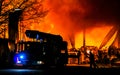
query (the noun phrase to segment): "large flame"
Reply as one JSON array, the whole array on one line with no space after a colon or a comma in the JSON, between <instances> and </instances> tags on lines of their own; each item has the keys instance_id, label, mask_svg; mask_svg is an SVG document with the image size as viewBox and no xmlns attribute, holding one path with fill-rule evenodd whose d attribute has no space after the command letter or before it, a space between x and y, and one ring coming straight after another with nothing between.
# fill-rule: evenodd
<instances>
[{"instance_id":1,"label":"large flame","mask_svg":"<svg viewBox=\"0 0 120 75\"><path fill-rule=\"evenodd\" d=\"M101 3L103 2L104 4L104 0L96 2L96 1L93 2L89 0L55 0L45 0L43 4L44 4L44 8L47 8L49 10L48 14L44 19L44 21L40 22L33 21L29 26L29 29L35 29L41 31L47 32L49 33L58 34L62 35L63 39L67 41L68 43L68 48L70 48L74 45L71 45L71 42L75 45L76 48L81 48L79 47L83 46L83 28L86 28L86 45L90 45L99 47L99 46L107 33L108 33L112 26L115 26L116 24L113 19L115 18L114 16L110 16L115 13L113 11L111 14L111 10L108 10L109 14L106 14L107 10L106 10L108 6L105 8L101 8L99 3L103 4ZM111 44L112 40L108 43L107 47L108 46ZM117 6L111 5L115 8ZM109 2L110 5L113 2ZM73 41L70 41L71 38ZM95 4L98 3L98 5ZM98 6L96 7L95 9L95 6ZM96 9L97 7L99 8L97 9ZM99 12L100 10L101 12L101 13ZM104 11L105 9L105 13ZM112 19L110 19L111 17Z\"/></svg>"},{"instance_id":2,"label":"large flame","mask_svg":"<svg viewBox=\"0 0 120 75\"><path fill-rule=\"evenodd\" d=\"M110 31L111 27L101 27L99 28L95 28L91 30L90 29L86 30L86 32L85 37L86 35L85 40L86 40L85 43L87 46L94 46L99 47L101 43L105 37L105 34L106 36L109 31ZM76 35L75 42L76 48L78 48L82 46L83 46L83 33L81 32L77 34ZM111 41L107 41L109 42L105 45L105 49L107 47L108 48L111 44L115 38L116 33L110 40Z\"/></svg>"}]
</instances>

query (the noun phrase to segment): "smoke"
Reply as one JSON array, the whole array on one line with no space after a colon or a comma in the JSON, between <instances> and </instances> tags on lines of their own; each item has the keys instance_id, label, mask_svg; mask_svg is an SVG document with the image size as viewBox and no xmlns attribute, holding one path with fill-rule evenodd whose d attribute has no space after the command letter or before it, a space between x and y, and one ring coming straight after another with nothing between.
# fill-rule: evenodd
<instances>
[{"instance_id":1,"label":"smoke","mask_svg":"<svg viewBox=\"0 0 120 75\"><path fill-rule=\"evenodd\" d=\"M86 20L87 19L99 22L115 23L118 23L120 19L120 13L119 15L120 11L120 9L119 11L120 5L119 0L89 0L90 5L91 3L91 8L92 8L89 14L89 15L86 16Z\"/></svg>"},{"instance_id":2,"label":"smoke","mask_svg":"<svg viewBox=\"0 0 120 75\"><path fill-rule=\"evenodd\" d=\"M105 22L106 23L117 23L119 21L120 17L120 9L119 11L120 4L118 0L68 0L70 1L66 0L48 0L47 3L49 9L50 7L50 12L54 18L56 19L53 20L60 24L63 29L63 27L65 28L69 31L77 32L81 30L85 24L87 28L99 27L103 25L98 24L97 26L97 23ZM57 17L57 19L55 18Z\"/></svg>"},{"instance_id":3,"label":"smoke","mask_svg":"<svg viewBox=\"0 0 120 75\"><path fill-rule=\"evenodd\" d=\"M63 31L66 32L74 33L81 30L81 28L85 25L81 24L84 23L83 20L84 15L87 13L86 8L85 10L86 4L85 6L84 0L81 4L78 0L68 0L70 1L66 0L48 0L47 3L49 10L50 10L48 15L52 22L54 22L56 26L58 29Z\"/></svg>"},{"instance_id":4,"label":"smoke","mask_svg":"<svg viewBox=\"0 0 120 75\"><path fill-rule=\"evenodd\" d=\"M46 0L46 3L47 7L49 10L48 18L52 21L50 22L54 22L55 26L57 30L58 31L65 36L74 36L70 38L74 38L75 34L77 34L79 32L83 31L84 26L87 29L93 29L93 28L106 26L117 25L119 24L120 16L120 9L119 11L120 5L119 0Z\"/></svg>"}]
</instances>

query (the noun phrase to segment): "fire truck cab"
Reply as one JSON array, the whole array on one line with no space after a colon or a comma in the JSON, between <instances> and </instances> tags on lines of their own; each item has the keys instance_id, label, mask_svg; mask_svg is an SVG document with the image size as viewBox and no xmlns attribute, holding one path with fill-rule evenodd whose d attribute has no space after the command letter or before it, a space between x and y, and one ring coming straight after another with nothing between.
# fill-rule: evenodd
<instances>
[{"instance_id":1,"label":"fire truck cab","mask_svg":"<svg viewBox=\"0 0 120 75\"><path fill-rule=\"evenodd\" d=\"M17 43L17 51L15 55L14 60L15 64L20 65L18 64L22 64L24 66L31 66L38 65L53 66L65 66L63 65L67 64L68 60L67 54L68 56L67 47L67 42L65 41L63 41L62 37L59 35L55 35L42 32L31 30L26 30L26 32L25 32L27 37L35 39L37 41L22 41Z\"/></svg>"}]
</instances>

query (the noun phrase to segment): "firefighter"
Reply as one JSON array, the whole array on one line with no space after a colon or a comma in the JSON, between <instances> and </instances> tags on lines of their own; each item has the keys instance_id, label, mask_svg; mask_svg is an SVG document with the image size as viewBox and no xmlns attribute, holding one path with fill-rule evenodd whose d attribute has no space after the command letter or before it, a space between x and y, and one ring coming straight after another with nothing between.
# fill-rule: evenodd
<instances>
[{"instance_id":1,"label":"firefighter","mask_svg":"<svg viewBox=\"0 0 120 75\"><path fill-rule=\"evenodd\" d=\"M91 50L90 52L90 58L89 56L90 60L90 68L97 68L97 66L95 60L94 54Z\"/></svg>"}]
</instances>

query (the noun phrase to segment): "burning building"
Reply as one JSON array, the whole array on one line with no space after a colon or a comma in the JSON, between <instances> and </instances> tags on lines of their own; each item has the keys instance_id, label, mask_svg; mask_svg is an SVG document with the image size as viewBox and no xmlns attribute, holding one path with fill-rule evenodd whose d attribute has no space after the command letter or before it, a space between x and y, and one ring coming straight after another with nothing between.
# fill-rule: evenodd
<instances>
[{"instance_id":1,"label":"burning building","mask_svg":"<svg viewBox=\"0 0 120 75\"><path fill-rule=\"evenodd\" d=\"M26 9L25 7L33 6L29 9L22 13L22 17L23 21L20 21L18 24L19 40L26 40L24 41L31 40L24 35L26 34L24 34L27 29L32 30L36 30L44 32L46 32L54 34L60 34L63 38L65 40L68 42L68 48L79 48L82 46L96 46L100 48L107 47L111 45L117 46L119 49L119 40L116 39L119 39L119 26L120 14L119 16L120 11L119 9L120 5L118 0L108 0L110 1L104 0L61 0L44 0L41 5L41 1L43 0L27 0L28 2L24 2L25 0L13 0L11 1L13 2L9 3L11 0L4 0L6 2L1 3L0 4L1 5L8 5L6 6L0 6L0 14L3 15L7 15L3 13L6 13L10 8L10 11L14 9L20 7L18 8ZM40 11L44 9L50 10L46 16L46 12L47 11L43 12ZM0 23L2 23L1 21L4 16L0 17ZM10 34L10 38L13 39L11 35ZM85 32L83 32L84 30L85 28ZM43 4L43 7L39 7L42 6ZM32 16L32 19L28 19L31 18ZM42 19L40 18L41 16L42 18ZM34 4L31 3L33 2ZM35 17L38 16L37 18ZM39 15L38 13L39 11ZM115 32L115 36L114 34ZM118 46L117 44L118 42Z\"/></svg>"},{"instance_id":2,"label":"burning building","mask_svg":"<svg viewBox=\"0 0 120 75\"><path fill-rule=\"evenodd\" d=\"M83 31L84 27L86 29L85 42L86 45L94 45L98 47L100 46L105 37L112 27L119 25L119 11L118 7L120 7L118 0L108 0L110 1L102 0L68 0L60 0L58 1L54 0L48 1L50 0L45 0L42 2L44 8L39 8L38 5L39 7L38 3L35 3L37 5L34 5L34 9L48 9L49 11L46 17L45 16L41 22L41 19L34 19L30 20L22 21L19 23L19 27L20 33L19 40L28 40L28 39L24 34L25 30L28 29L34 30L35 29L40 31L47 32L55 34L59 34L63 36L65 41L66 39L68 42L68 48L74 47L79 48L82 46L83 46L83 40L84 42L83 35ZM26 17L27 12L23 13L23 19L29 18L27 17L31 15L28 15ZM29 13L33 13L37 12L37 11L31 9L32 11L32 12ZM16 3L19 3L17 6L23 1L19 1L17 2L16 0ZM106 47L110 45L112 43L110 42L109 44L108 42ZM10 7L13 7L15 4L12 6L11 4ZM33 1L31 0L30 0L31 2ZM23 28L20 27L24 26L23 27ZM37 0L35 1L37 2ZM21 8L23 8L22 6ZM25 29L24 27L25 25ZM113 42L113 39L112 40Z\"/></svg>"}]
</instances>

